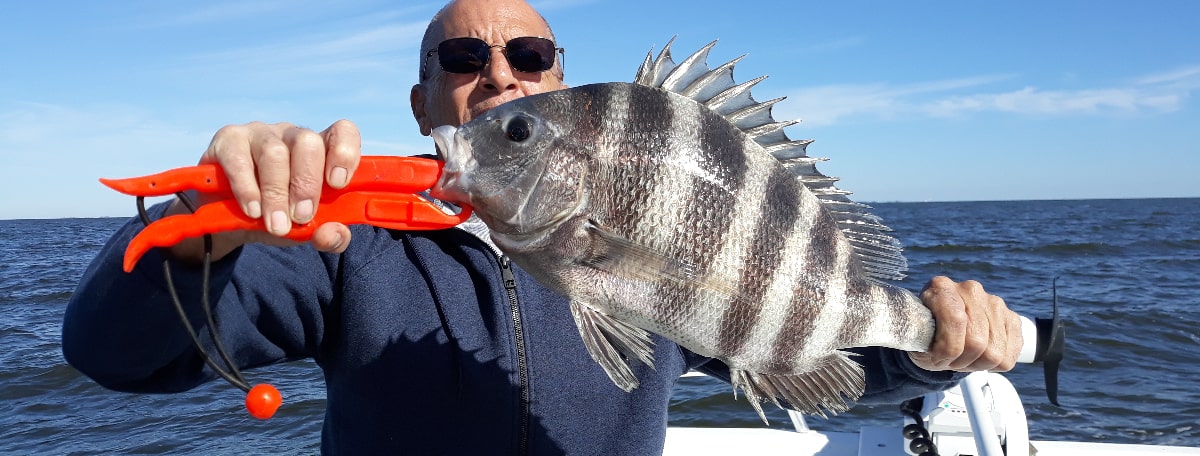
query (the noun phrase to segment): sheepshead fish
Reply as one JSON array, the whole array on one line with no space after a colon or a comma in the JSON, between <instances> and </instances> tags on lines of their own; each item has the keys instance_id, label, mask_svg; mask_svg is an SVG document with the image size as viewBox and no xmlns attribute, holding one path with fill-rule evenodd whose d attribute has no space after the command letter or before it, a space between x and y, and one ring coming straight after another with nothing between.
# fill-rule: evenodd
<instances>
[{"instance_id":1,"label":"sheepshead fish","mask_svg":"<svg viewBox=\"0 0 1200 456\"><path fill-rule=\"evenodd\" d=\"M766 422L760 403L769 400L813 415L844 411L863 394L864 371L843 348L880 345L906 350L926 350L933 337L932 316L912 293L884 281L902 277L907 265L890 230L833 185L834 179L820 174L805 150L809 141L788 140L783 128L796 122L774 122L769 110L777 100L757 103L748 92L761 78L737 85L731 74L738 59L710 70L705 62L714 41L678 65L671 59L669 43L655 60L648 54L634 82L596 84L520 98L493 109L459 128L440 126L432 134L446 164L433 196L470 205L489 228L495 245L544 284L570 298L572 312L587 349L618 387L628 391L639 385L627 362L633 359L652 366L650 332L657 333L698 354L720 359L729 366L735 393L740 388Z\"/></svg>"}]
</instances>

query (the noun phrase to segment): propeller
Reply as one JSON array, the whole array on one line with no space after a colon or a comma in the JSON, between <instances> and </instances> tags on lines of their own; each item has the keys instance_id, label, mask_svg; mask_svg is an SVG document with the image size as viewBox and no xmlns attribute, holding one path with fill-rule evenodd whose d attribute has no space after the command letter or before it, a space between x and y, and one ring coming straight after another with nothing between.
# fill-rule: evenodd
<instances>
[{"instance_id":1,"label":"propeller","mask_svg":"<svg viewBox=\"0 0 1200 456\"><path fill-rule=\"evenodd\" d=\"M1053 306L1052 318L1047 319L1038 317L1034 322L1037 330L1037 347L1033 362L1042 362L1047 395L1051 403L1057 406L1061 406L1058 401L1058 372L1063 357L1065 345L1065 325L1059 317L1059 311L1056 288L1058 277L1052 282Z\"/></svg>"}]
</instances>

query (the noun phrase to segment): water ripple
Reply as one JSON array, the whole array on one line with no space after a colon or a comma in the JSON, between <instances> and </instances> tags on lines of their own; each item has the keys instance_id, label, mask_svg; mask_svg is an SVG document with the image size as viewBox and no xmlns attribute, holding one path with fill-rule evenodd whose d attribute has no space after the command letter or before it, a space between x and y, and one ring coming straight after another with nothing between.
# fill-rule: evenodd
<instances>
[{"instance_id":1,"label":"water ripple","mask_svg":"<svg viewBox=\"0 0 1200 456\"><path fill-rule=\"evenodd\" d=\"M1034 439L1077 440L1200 446L1200 306L1195 290L1200 289L1200 199L1056 201L876 204L875 209L905 246L912 274L902 285L915 290L936 273L979 280L1016 310L1041 317L1049 313L1052 280L1056 277L1062 314L1068 321L1067 355L1060 375L1062 409L1047 403L1040 367L1023 365L1006 375L1022 394ZM256 369L252 376L271 379L287 395L287 405L270 421L253 420L241 410L241 392L215 381L185 393L169 395L132 395L105 390L63 363L59 346L61 315L79 277L106 239L125 219L0 220L0 371L0 453L113 454L317 454L325 403L322 373L310 360ZM744 400L735 400L729 385L707 378L681 380L671 401L672 425L762 427L761 421ZM828 420L810 418L809 425L820 430L853 431L864 425L894 425L901 419L896 406L860 406ZM786 413L768 408L772 428L790 428Z\"/></svg>"}]
</instances>

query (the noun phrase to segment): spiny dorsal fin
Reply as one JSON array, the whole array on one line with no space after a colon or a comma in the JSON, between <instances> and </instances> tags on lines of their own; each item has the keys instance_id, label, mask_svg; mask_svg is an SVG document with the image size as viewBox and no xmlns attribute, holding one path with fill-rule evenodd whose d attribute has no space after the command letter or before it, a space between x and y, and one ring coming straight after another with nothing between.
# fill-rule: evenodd
<instances>
[{"instance_id":1,"label":"spiny dorsal fin","mask_svg":"<svg viewBox=\"0 0 1200 456\"><path fill-rule=\"evenodd\" d=\"M807 157L806 147L813 140L790 140L783 129L799 121L775 122L771 113L772 106L784 98L779 98L763 102L755 101L749 92L751 88L767 76L762 76L740 84L733 77L733 68L745 55L712 69L708 68L707 57L717 41L712 41L676 65L671 56L670 48L675 38L673 36L655 59L648 53L637 73L634 83L661 88L693 99L723 116L753 139L797 177L823 204L837 220L840 228L850 240L868 275L873 278L887 280L903 279L907 266L900 243L886 232L892 231L869 212L869 206L851 201L847 196L851 193L833 186L837 179L818 172L815 163L826 159Z\"/></svg>"}]
</instances>

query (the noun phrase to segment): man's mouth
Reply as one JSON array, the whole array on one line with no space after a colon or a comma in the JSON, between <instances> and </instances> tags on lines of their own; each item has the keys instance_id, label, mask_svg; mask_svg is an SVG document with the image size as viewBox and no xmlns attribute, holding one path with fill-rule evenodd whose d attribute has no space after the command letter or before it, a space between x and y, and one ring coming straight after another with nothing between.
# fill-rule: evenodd
<instances>
[{"instance_id":1,"label":"man's mouth","mask_svg":"<svg viewBox=\"0 0 1200 456\"><path fill-rule=\"evenodd\" d=\"M475 105L469 110L470 118L469 120L473 120L494 108L504 104L517 98L505 99L501 99L491 98Z\"/></svg>"}]
</instances>

